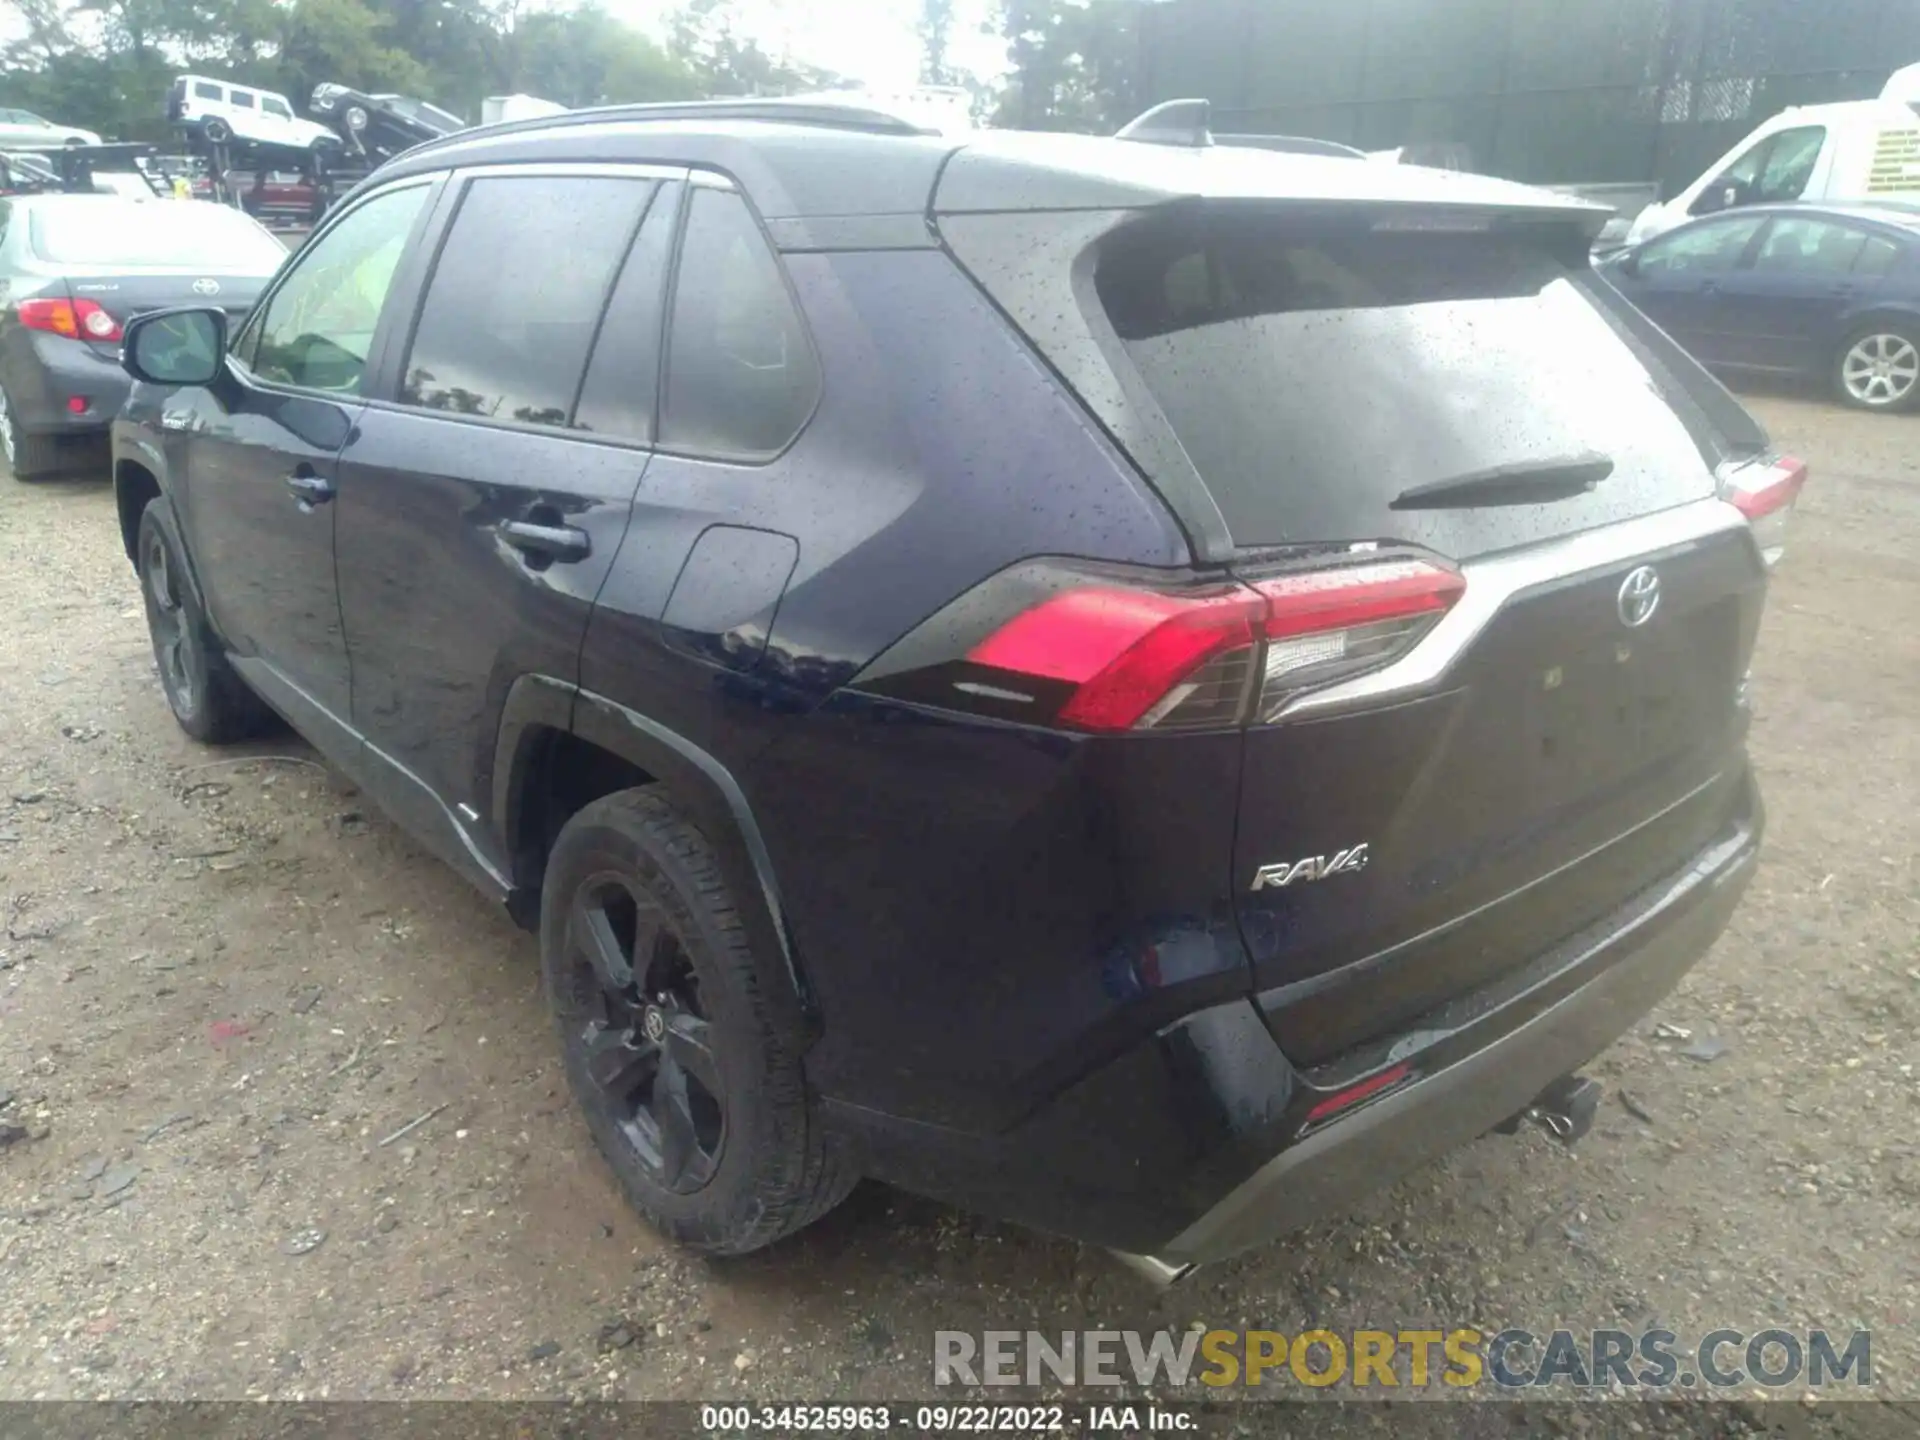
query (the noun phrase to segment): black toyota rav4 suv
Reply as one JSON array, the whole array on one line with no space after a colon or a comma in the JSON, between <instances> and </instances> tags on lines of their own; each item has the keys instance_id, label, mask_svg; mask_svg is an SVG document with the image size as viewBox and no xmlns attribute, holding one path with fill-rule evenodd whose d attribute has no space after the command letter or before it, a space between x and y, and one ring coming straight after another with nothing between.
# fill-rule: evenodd
<instances>
[{"instance_id":1,"label":"black toyota rav4 suv","mask_svg":"<svg viewBox=\"0 0 1920 1440\"><path fill-rule=\"evenodd\" d=\"M665 1233L716 1254L759 1248L823 1214L863 1175L1149 1259L1160 1274L1255 1246L1533 1108L1666 993L1722 930L1754 866L1762 819L1745 753L1747 671L1777 529L1803 477L1715 382L1590 272L1587 247L1604 214L1554 195L1463 175L1237 147L1014 133L934 135L890 115L822 104L763 102L593 111L464 133L418 147L368 180L294 255L242 324L211 308L137 317L124 345L137 385L114 434L117 503L171 709L196 738L236 740L274 711L538 938L568 1074L596 1139L637 1207Z\"/></svg>"}]
</instances>

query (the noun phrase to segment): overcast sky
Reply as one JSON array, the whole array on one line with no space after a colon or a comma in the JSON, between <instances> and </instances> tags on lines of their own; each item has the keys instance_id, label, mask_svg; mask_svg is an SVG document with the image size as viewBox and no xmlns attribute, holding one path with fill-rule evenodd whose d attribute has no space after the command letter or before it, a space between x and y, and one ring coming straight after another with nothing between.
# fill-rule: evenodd
<instances>
[{"instance_id":1,"label":"overcast sky","mask_svg":"<svg viewBox=\"0 0 1920 1440\"><path fill-rule=\"evenodd\" d=\"M919 0L736 0L740 30L777 55L782 52L877 87L905 86L917 81L921 55L916 29ZM998 10L992 0L957 0L949 62L993 79L1005 70L1005 45L997 35L982 35L981 28ZM664 35L666 17L678 8L679 0L602 0L608 10L657 36Z\"/></svg>"}]
</instances>

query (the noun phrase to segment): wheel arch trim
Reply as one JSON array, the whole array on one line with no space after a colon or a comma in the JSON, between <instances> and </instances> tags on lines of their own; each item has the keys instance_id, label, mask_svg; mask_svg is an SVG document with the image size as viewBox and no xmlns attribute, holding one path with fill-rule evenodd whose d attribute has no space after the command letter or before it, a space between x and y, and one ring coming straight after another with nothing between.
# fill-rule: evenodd
<instances>
[{"instance_id":1,"label":"wheel arch trim","mask_svg":"<svg viewBox=\"0 0 1920 1440\"><path fill-rule=\"evenodd\" d=\"M504 702L496 746L492 788L493 815L504 845L511 851L524 803L522 790L534 748L527 742L530 731L542 727L563 731L629 761L657 780L703 828L736 892L751 939L773 946L802 1017L813 1016L812 994L795 950L768 846L748 799L731 771L719 759L685 736L614 700L546 675L524 675L514 682ZM515 875L516 885L526 885L528 876Z\"/></svg>"},{"instance_id":2,"label":"wheel arch trim","mask_svg":"<svg viewBox=\"0 0 1920 1440\"><path fill-rule=\"evenodd\" d=\"M187 583L209 626L219 635L219 626L208 604L188 535L165 474L164 465L142 464L154 480L157 492L146 508L156 505L164 506ZM121 465L125 459L117 445L113 452L113 483L117 515L124 515L120 510L123 488ZM136 517L130 536L123 528L123 537L131 546L127 557L138 575L140 562L137 553L138 521ZM158 458L143 447L136 447L144 458Z\"/></svg>"}]
</instances>

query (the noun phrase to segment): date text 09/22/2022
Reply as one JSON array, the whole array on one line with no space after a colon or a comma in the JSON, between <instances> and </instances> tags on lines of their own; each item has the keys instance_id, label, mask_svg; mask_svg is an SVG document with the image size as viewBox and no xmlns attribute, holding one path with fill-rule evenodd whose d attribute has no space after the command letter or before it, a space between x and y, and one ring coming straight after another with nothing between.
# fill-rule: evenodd
<instances>
[{"instance_id":1,"label":"date text 09/22/2022","mask_svg":"<svg viewBox=\"0 0 1920 1440\"><path fill-rule=\"evenodd\" d=\"M896 1430L911 1434L1048 1434L1072 1429L1090 1432L1135 1433L1144 1430L1183 1432L1198 1429L1199 1416L1192 1411L1137 1405L1000 1405L960 1403L956 1404L792 1405L703 1405L700 1412L700 1429L713 1434L874 1433Z\"/></svg>"}]
</instances>

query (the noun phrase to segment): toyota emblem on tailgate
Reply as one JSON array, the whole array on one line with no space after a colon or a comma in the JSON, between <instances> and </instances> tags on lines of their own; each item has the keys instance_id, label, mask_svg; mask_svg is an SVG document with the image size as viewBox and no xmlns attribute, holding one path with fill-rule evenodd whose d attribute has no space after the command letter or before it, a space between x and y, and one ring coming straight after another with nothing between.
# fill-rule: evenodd
<instances>
[{"instance_id":1,"label":"toyota emblem on tailgate","mask_svg":"<svg viewBox=\"0 0 1920 1440\"><path fill-rule=\"evenodd\" d=\"M219 293L221 287L218 281L210 278L202 278L195 281L191 287L195 293L204 296L209 296Z\"/></svg>"},{"instance_id":2,"label":"toyota emblem on tailgate","mask_svg":"<svg viewBox=\"0 0 1920 1440\"><path fill-rule=\"evenodd\" d=\"M1647 623L1658 609L1662 584L1654 567L1643 565L1630 572L1622 582L1617 598L1618 613L1623 624L1630 628L1636 628Z\"/></svg>"}]
</instances>

